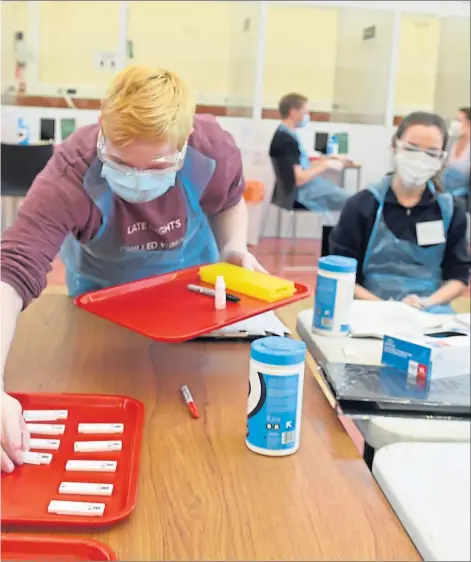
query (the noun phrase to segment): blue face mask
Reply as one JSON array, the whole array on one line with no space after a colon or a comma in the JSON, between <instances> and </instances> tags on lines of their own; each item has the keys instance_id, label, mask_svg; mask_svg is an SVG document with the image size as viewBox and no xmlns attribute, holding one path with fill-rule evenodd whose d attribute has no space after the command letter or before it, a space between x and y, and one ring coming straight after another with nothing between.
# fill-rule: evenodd
<instances>
[{"instance_id":1,"label":"blue face mask","mask_svg":"<svg viewBox=\"0 0 471 562\"><path fill-rule=\"evenodd\" d=\"M145 203L157 199L166 193L169 189L175 185L176 179L176 171L161 172L145 171L128 173L121 171L108 163L104 163L102 167L101 175L108 183L110 188L117 196L126 201L132 203Z\"/></svg>"},{"instance_id":2,"label":"blue face mask","mask_svg":"<svg viewBox=\"0 0 471 562\"><path fill-rule=\"evenodd\" d=\"M308 114L306 114L301 121L296 124L296 128L302 128L306 126L310 121L310 115Z\"/></svg>"}]
</instances>

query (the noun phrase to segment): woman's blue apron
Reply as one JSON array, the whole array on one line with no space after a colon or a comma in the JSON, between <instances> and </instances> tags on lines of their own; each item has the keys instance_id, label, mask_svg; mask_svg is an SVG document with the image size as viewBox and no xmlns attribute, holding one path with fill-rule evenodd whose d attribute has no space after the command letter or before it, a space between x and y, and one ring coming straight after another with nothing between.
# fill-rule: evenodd
<instances>
[{"instance_id":1,"label":"woman's blue apron","mask_svg":"<svg viewBox=\"0 0 471 562\"><path fill-rule=\"evenodd\" d=\"M386 194L389 190L391 185L391 177L386 177L379 183L368 188L373 193L379 204L375 222L370 237L363 265L364 287L372 293L385 300L393 299L399 301L411 294L415 294L421 297L428 297L437 291L443 284L441 266L445 252L446 242L426 247L422 247L415 243L399 239L390 231L384 220L383 213ZM453 214L454 205L452 195L445 193L438 193L436 198L441 210L445 234L445 239L449 228ZM450 304L430 307L427 312L453 314L454 311ZM433 183L429 181L427 187L435 195L435 189Z\"/></svg>"},{"instance_id":2,"label":"woman's blue apron","mask_svg":"<svg viewBox=\"0 0 471 562\"><path fill-rule=\"evenodd\" d=\"M214 172L216 162L188 146L183 168L178 172L176 185L173 189L183 189L187 214L186 233L182 244L175 249L149 251L130 249L123 246L122 231L116 217L116 198L105 179L101 177L102 164L98 159L94 162L85 175L83 183L85 190L102 213L102 226L94 239L85 244L80 243L70 234L62 246L60 255L65 265L68 290L71 296L77 296L87 292L203 264L216 262L219 257L219 250L207 217L200 205L199 201Z\"/></svg>"}]
</instances>

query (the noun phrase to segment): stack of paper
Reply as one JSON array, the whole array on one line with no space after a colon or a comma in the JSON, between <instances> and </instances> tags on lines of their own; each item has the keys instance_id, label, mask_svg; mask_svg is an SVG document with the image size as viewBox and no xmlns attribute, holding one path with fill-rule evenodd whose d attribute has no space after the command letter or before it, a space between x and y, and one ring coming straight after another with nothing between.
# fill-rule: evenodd
<instances>
[{"instance_id":1,"label":"stack of paper","mask_svg":"<svg viewBox=\"0 0 471 562\"><path fill-rule=\"evenodd\" d=\"M401 302L391 301L367 301L355 300L352 304L351 312L350 333L351 337L376 338L382 339L385 334L392 335L396 334L407 335L414 335L421 334L442 326L450 319L449 315L432 314L419 310Z\"/></svg>"},{"instance_id":2,"label":"stack of paper","mask_svg":"<svg viewBox=\"0 0 471 562\"><path fill-rule=\"evenodd\" d=\"M272 335L285 336L291 332L278 318L272 310L268 312L254 317L247 320L235 323L208 334L203 337L218 338L248 338Z\"/></svg>"}]
</instances>

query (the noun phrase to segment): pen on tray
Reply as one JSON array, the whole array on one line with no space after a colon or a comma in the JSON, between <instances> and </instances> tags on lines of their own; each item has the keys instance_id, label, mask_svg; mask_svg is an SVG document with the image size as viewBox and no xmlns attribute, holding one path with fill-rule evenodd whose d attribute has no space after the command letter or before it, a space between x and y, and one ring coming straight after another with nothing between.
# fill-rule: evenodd
<instances>
[{"instance_id":1,"label":"pen on tray","mask_svg":"<svg viewBox=\"0 0 471 562\"><path fill-rule=\"evenodd\" d=\"M215 290L210 288L203 287L196 285L191 284L187 286L190 291L204 295L209 296L215 298ZM238 296L226 293L226 300L230 302L236 303L240 301L240 299Z\"/></svg>"},{"instance_id":2,"label":"pen on tray","mask_svg":"<svg viewBox=\"0 0 471 562\"><path fill-rule=\"evenodd\" d=\"M181 385L181 392L186 403L188 407L188 409L191 415L194 419L198 419L200 417L195 403L191 394L187 386L183 385L182 387Z\"/></svg>"}]
</instances>

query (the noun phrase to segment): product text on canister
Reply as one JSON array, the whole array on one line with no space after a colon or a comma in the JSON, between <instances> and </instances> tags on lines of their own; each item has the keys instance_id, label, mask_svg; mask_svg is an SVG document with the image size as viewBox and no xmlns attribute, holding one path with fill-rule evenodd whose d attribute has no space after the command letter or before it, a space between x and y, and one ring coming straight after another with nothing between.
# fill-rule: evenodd
<instances>
[{"instance_id":1,"label":"product text on canister","mask_svg":"<svg viewBox=\"0 0 471 562\"><path fill-rule=\"evenodd\" d=\"M249 383L248 410L246 445L251 451L270 456L283 456L292 454L299 449L306 346L303 342L282 337L268 337L254 341L251 346L251 353Z\"/></svg>"},{"instance_id":2,"label":"product text on canister","mask_svg":"<svg viewBox=\"0 0 471 562\"><path fill-rule=\"evenodd\" d=\"M313 319L313 330L321 335L339 336L344 335L350 330L350 311L354 295L355 284L357 267L358 263L356 259L333 255L320 258L319 260Z\"/></svg>"}]
</instances>

